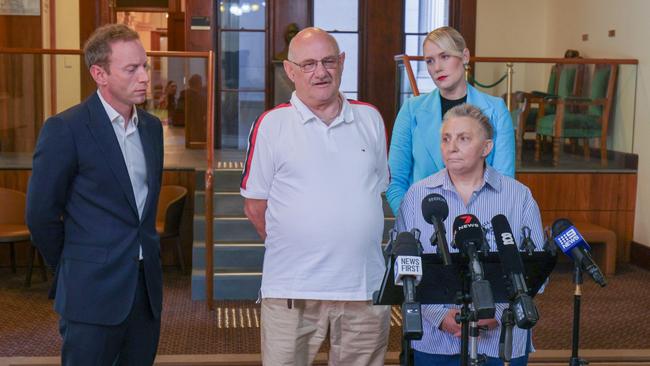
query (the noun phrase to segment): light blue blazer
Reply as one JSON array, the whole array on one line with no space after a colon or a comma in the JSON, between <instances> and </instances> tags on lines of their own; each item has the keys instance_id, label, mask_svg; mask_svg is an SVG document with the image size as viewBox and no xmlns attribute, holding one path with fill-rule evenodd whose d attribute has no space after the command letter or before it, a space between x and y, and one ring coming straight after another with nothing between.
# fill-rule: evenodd
<instances>
[{"instance_id":1,"label":"light blue blazer","mask_svg":"<svg viewBox=\"0 0 650 366\"><path fill-rule=\"evenodd\" d=\"M440 95L437 89L430 93L411 98L405 101L398 114L393 128L389 156L389 163L391 178L386 194L391 209L396 216L403 197L408 189L413 183L425 178L445 167L442 156L440 145L441 138L440 134L442 121ZM467 103L479 107L489 119L494 129L494 148L487 158L486 162L502 174L513 177L515 172L515 143L513 123L509 112L503 100L499 98L481 92L467 84Z\"/></svg>"}]
</instances>

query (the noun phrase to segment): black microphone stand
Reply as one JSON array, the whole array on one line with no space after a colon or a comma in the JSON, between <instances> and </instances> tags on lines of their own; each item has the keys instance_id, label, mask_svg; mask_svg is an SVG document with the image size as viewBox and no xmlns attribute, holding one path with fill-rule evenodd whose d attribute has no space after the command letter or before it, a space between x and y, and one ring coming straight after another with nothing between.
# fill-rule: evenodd
<instances>
[{"instance_id":1,"label":"black microphone stand","mask_svg":"<svg viewBox=\"0 0 650 366\"><path fill-rule=\"evenodd\" d=\"M404 337L402 337L402 350L400 356L400 366L409 366L414 365L414 356L412 350L412 348L410 344L411 340Z\"/></svg>"},{"instance_id":2,"label":"black microphone stand","mask_svg":"<svg viewBox=\"0 0 650 366\"><path fill-rule=\"evenodd\" d=\"M579 344L580 313L580 311L582 290L581 292L581 286L583 282L582 270L579 262L574 262L574 282L575 286L574 299L573 325L572 336L572 353L569 364L571 366L581 366L589 364L587 360L579 358L578 354Z\"/></svg>"},{"instance_id":3,"label":"black microphone stand","mask_svg":"<svg viewBox=\"0 0 650 366\"><path fill-rule=\"evenodd\" d=\"M482 355L478 356L478 340L480 328L478 326L478 312L469 308L472 301L470 293L471 273L465 272L461 274L462 280L462 293L458 293L456 304L462 304L460 314L456 314L456 322L461 325L461 338L460 361L460 366L478 366L485 362L486 358Z\"/></svg>"},{"instance_id":4,"label":"black microphone stand","mask_svg":"<svg viewBox=\"0 0 650 366\"><path fill-rule=\"evenodd\" d=\"M403 331L402 340L402 354L403 358L400 362L401 366L409 366L414 364L414 356L412 351L411 342L413 340L420 340L422 337L422 330L421 307L420 303L415 301L415 299L409 299L405 298L401 306L402 312L402 327ZM413 284L405 281L404 286L413 286ZM412 289L412 293L414 293L415 289Z\"/></svg>"},{"instance_id":5,"label":"black microphone stand","mask_svg":"<svg viewBox=\"0 0 650 366\"><path fill-rule=\"evenodd\" d=\"M513 330L515 323L513 311L513 303L514 302L510 301L509 307L503 311L501 319L502 326L501 327L499 345L499 356L506 366L509 365L512 357Z\"/></svg>"}]
</instances>

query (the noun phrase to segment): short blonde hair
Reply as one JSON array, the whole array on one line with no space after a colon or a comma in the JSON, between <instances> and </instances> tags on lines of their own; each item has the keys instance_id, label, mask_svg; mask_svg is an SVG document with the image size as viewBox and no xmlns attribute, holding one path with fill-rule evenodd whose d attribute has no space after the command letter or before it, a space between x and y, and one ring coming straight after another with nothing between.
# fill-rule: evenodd
<instances>
[{"instance_id":1,"label":"short blonde hair","mask_svg":"<svg viewBox=\"0 0 650 366\"><path fill-rule=\"evenodd\" d=\"M488 118L481 110L473 105L467 103L463 103L452 108L447 111L444 116L442 122L443 124L450 119L455 118L463 117L467 117L472 119L478 122L485 135L486 139L490 140L493 139L494 131L493 127Z\"/></svg>"},{"instance_id":2,"label":"short blonde hair","mask_svg":"<svg viewBox=\"0 0 650 366\"><path fill-rule=\"evenodd\" d=\"M450 55L462 58L463 52L467 47L464 39L460 33L454 28L447 26L443 26L428 33L424 40L423 45L427 42L432 42Z\"/></svg>"}]
</instances>

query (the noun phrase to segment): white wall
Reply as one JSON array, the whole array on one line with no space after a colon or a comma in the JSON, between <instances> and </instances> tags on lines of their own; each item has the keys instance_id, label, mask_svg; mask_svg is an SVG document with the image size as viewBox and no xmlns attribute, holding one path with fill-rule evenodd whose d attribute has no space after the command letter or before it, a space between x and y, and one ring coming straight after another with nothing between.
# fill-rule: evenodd
<instances>
[{"instance_id":1,"label":"white wall","mask_svg":"<svg viewBox=\"0 0 650 366\"><path fill-rule=\"evenodd\" d=\"M641 60L643 54L650 55L650 46L643 50L636 46L646 44L645 34L650 28L642 15L650 10L650 2L642 0L625 1L619 5L609 0L580 0L564 1L552 0L547 2L550 16L546 19L558 25L548 27L549 52L553 54L561 54L565 48L579 49L584 57L603 58L635 58ZM618 85L612 127L617 127L608 143L610 148L621 151L633 151L635 100L634 94L637 66L620 66L619 70ZM608 37L608 32L611 28L616 31L616 37ZM582 41L582 34L588 34L588 41ZM640 68L638 77L642 77Z\"/></svg>"},{"instance_id":2,"label":"white wall","mask_svg":"<svg viewBox=\"0 0 650 366\"><path fill-rule=\"evenodd\" d=\"M634 241L650 246L650 225L647 220L650 215L650 196L647 191L650 184L650 144L644 143L644 137L650 136L650 45L648 38L650 27L647 17L650 12L650 0L628 0L617 2L609 0L477 0L477 56L529 56L560 57L567 48L578 49L583 56L598 58L631 58L640 60L636 74L636 94L630 91L634 86L634 68L623 66L619 82L619 106L615 116L616 131L613 146L630 146L631 151L639 155L639 162L634 235ZM613 28L616 32L615 38L608 38L607 31ZM582 41L581 34L589 34L589 41Z\"/></svg>"},{"instance_id":3,"label":"white wall","mask_svg":"<svg viewBox=\"0 0 650 366\"><path fill-rule=\"evenodd\" d=\"M511 57L547 57L546 46L547 40L545 36L547 28L546 16L548 5L543 1L489 0L485 1L477 0L477 9L476 56L488 57L492 56ZM514 65L513 90L545 90L551 64L529 64L519 63ZM477 63L475 73L476 80L484 84L493 83L506 72L505 64L493 64ZM494 90L485 90L488 94L500 95L506 92L506 81ZM535 16L521 16L524 14L535 14Z\"/></svg>"}]
</instances>

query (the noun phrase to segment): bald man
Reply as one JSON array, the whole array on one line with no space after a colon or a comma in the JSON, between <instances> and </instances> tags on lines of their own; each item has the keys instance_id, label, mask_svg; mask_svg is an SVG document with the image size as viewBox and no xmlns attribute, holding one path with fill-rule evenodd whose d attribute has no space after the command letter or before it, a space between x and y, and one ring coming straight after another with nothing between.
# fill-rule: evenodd
<instances>
[{"instance_id":1,"label":"bald man","mask_svg":"<svg viewBox=\"0 0 650 366\"><path fill-rule=\"evenodd\" d=\"M339 90L345 57L332 36L318 28L309 28L300 32L292 39L284 69L296 87L290 101L262 114L251 128L247 157L241 183L241 193L245 198L245 213L266 243L261 291L261 334L263 365L310 365L329 331L331 344L329 359L331 365L383 365L389 329L389 307L371 305L372 292L379 288L385 268L381 247L384 220L381 195L388 183L385 129L382 118L374 106L345 98Z\"/></svg>"}]
</instances>

